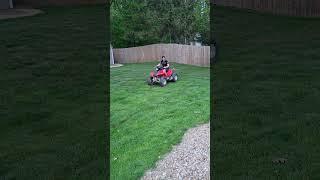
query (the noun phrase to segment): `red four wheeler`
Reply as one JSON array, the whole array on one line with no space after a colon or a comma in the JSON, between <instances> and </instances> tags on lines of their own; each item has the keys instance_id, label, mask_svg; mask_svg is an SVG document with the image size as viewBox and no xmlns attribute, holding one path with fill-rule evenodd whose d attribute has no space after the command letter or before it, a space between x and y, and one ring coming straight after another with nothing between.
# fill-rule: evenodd
<instances>
[{"instance_id":1,"label":"red four wheeler","mask_svg":"<svg viewBox=\"0 0 320 180\"><path fill-rule=\"evenodd\" d=\"M177 73L172 70L173 69L168 69L168 72L165 68L156 66L156 71L152 71L150 74L150 76L147 80L148 84L151 85L158 83L162 86L162 87L166 85L168 81L176 82L178 79Z\"/></svg>"}]
</instances>

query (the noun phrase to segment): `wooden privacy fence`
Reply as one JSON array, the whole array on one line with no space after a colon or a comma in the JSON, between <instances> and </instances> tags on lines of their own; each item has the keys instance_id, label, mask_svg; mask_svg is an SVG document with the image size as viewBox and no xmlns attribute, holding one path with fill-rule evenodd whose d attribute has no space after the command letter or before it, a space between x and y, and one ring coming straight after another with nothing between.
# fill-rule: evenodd
<instances>
[{"instance_id":1,"label":"wooden privacy fence","mask_svg":"<svg viewBox=\"0 0 320 180\"><path fill-rule=\"evenodd\" d=\"M151 45L142 46L138 47L126 48L113 49L113 53L115 62L120 63L137 63L155 61L159 61L163 55L170 62L174 62L183 64L187 64L199 66L210 66L210 46L194 46L190 45L172 44L153 44Z\"/></svg>"},{"instance_id":2,"label":"wooden privacy fence","mask_svg":"<svg viewBox=\"0 0 320 180\"><path fill-rule=\"evenodd\" d=\"M274 14L278 14L294 16L311 16L315 17L320 16L320 0L213 0L213 4L225 6L229 6L241 8L250 9L256 10L264 12L270 12Z\"/></svg>"}]
</instances>

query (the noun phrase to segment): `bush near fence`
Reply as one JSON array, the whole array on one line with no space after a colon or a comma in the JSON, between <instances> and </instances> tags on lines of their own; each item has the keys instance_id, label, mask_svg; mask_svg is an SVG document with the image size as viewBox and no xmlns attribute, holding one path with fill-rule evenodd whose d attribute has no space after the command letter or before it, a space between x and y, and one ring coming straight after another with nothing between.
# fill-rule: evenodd
<instances>
[{"instance_id":1,"label":"bush near fence","mask_svg":"<svg viewBox=\"0 0 320 180\"><path fill-rule=\"evenodd\" d=\"M255 10L265 12L270 12L274 14L278 14L294 16L302 16L319 17L320 15L320 1L318 0L213 0L213 4L218 5L224 6L228 6L242 8Z\"/></svg>"},{"instance_id":2,"label":"bush near fence","mask_svg":"<svg viewBox=\"0 0 320 180\"><path fill-rule=\"evenodd\" d=\"M199 66L210 66L210 46L194 46L190 45L172 44L151 44L153 45L139 46L141 47L123 48L113 49L114 57L115 62L120 63L140 63L154 61L159 61L163 55L171 62L175 62L177 63L194 65Z\"/></svg>"}]
</instances>

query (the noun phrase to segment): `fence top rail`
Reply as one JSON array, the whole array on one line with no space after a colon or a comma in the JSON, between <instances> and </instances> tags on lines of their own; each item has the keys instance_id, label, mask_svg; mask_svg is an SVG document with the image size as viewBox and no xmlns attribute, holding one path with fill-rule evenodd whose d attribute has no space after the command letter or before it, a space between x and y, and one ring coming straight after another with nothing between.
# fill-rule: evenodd
<instances>
[{"instance_id":1,"label":"fence top rail","mask_svg":"<svg viewBox=\"0 0 320 180\"><path fill-rule=\"evenodd\" d=\"M201 48L210 48L210 46L200 46L190 45L182 44L170 43L164 44L166 43L159 43L157 44L152 44L141 46L132 47L120 48L113 48L114 50L117 49L125 49L140 48L146 47L159 46L165 46L163 47L174 46L188 47Z\"/></svg>"},{"instance_id":2,"label":"fence top rail","mask_svg":"<svg viewBox=\"0 0 320 180\"><path fill-rule=\"evenodd\" d=\"M215 0L214 4L216 5L227 6L235 7L245 9L249 9L256 10L262 12L268 12L272 14L281 15L295 16L306 17L320 17L320 3L316 0L261 0Z\"/></svg>"}]
</instances>

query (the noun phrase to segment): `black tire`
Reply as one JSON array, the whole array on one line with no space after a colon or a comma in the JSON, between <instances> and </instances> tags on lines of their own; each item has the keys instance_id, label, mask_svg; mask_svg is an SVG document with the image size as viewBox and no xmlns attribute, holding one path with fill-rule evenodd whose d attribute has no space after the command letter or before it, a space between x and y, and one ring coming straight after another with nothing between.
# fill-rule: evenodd
<instances>
[{"instance_id":1,"label":"black tire","mask_svg":"<svg viewBox=\"0 0 320 180\"><path fill-rule=\"evenodd\" d=\"M167 82L168 81L164 78L161 78L160 81L160 86L162 87L166 86Z\"/></svg>"},{"instance_id":2,"label":"black tire","mask_svg":"<svg viewBox=\"0 0 320 180\"><path fill-rule=\"evenodd\" d=\"M152 78L148 78L147 81L148 85L153 85L153 83L151 79Z\"/></svg>"},{"instance_id":3,"label":"black tire","mask_svg":"<svg viewBox=\"0 0 320 180\"><path fill-rule=\"evenodd\" d=\"M172 77L172 81L175 82L178 80L178 75L175 73L173 73Z\"/></svg>"}]
</instances>

